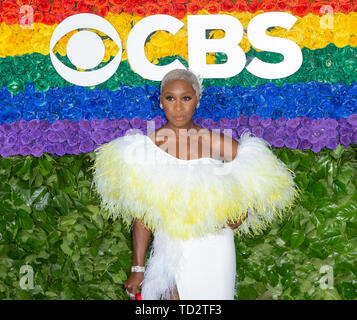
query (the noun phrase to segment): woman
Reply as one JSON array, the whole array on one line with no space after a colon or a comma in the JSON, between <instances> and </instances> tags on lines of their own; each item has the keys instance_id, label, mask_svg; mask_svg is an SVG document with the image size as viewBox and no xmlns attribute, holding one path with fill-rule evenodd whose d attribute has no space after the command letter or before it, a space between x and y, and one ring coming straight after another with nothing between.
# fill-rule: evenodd
<instances>
[{"instance_id":1,"label":"woman","mask_svg":"<svg viewBox=\"0 0 357 320\"><path fill-rule=\"evenodd\" d=\"M116 217L120 215L129 224L133 223L133 263L132 272L124 285L132 300L141 287L143 299L233 299L235 292L235 254L233 230L240 234L257 234L291 206L298 192L293 180L293 174L269 149L264 141L247 133L242 134L238 142L222 134L210 131L193 124L192 117L201 97L202 88L200 80L190 71L179 69L167 73L161 82L160 106L164 111L168 121L166 125L148 136L134 135L119 138L99 148L95 164L94 180L105 208ZM145 256L152 231L154 236L150 257L145 270Z\"/></svg>"}]
</instances>

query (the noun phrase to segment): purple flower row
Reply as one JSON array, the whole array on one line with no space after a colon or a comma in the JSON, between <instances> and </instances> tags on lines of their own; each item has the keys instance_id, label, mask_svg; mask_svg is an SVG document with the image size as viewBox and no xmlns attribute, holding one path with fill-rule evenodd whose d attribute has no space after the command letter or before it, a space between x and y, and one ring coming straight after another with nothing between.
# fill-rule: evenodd
<instances>
[{"instance_id":1,"label":"purple flower row","mask_svg":"<svg viewBox=\"0 0 357 320\"><path fill-rule=\"evenodd\" d=\"M26 156L31 154L39 158L45 152L62 156L66 154L78 154L90 152L102 144L124 135L131 129L140 130L144 135L165 125L167 120L159 116L149 120L137 118L129 119L123 118L119 120L99 119L88 120L84 119L79 121L61 120L51 123L46 120L41 121L37 119L29 121L21 120L10 123L0 124L0 156L5 157L16 155ZM283 118L275 120L270 118L262 119L255 115L248 118L242 115L234 119L224 118L218 121L210 119L194 119L195 124L211 130L215 129L227 134L223 129L231 129L232 137L237 139L243 131L250 130L255 136L265 139L271 146L280 148L284 146L293 149L310 149L317 154L324 147L335 149L339 143L347 147L352 143L357 144L357 114L353 114L348 118L341 118L337 120L328 118L314 119L306 117L299 117L287 120Z\"/></svg>"}]
</instances>

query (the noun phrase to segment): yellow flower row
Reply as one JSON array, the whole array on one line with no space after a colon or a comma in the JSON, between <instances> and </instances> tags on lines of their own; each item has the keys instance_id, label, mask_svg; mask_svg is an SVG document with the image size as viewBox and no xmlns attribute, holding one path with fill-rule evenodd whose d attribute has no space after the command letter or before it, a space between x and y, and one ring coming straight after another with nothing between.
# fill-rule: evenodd
<instances>
[{"instance_id":1,"label":"yellow flower row","mask_svg":"<svg viewBox=\"0 0 357 320\"><path fill-rule=\"evenodd\" d=\"M300 48L306 47L310 49L325 48L330 42L341 48L348 45L357 47L357 12L352 12L348 14L338 13L328 17L309 14L299 19L289 31L278 27L266 32L268 35L290 39L298 44ZM51 26L39 23L33 24L33 28L23 28L19 25L7 25L3 22L0 26L0 57L28 54L35 52L48 55L51 36L57 24ZM179 55L186 59L188 55L187 46L187 16L181 20L186 25L174 35L164 31L159 31L152 35L149 42L145 44L145 51L148 59L153 62L157 62L157 59L167 56ZM122 60L126 60L126 41L132 26L143 18L124 13L118 14L107 13L106 19L114 26L122 40L123 51ZM243 12L226 13L237 18L246 29L249 22L253 17L264 12L260 11L255 13ZM117 55L118 49L113 40L105 39L106 54L103 62L107 61L112 56ZM75 32L71 32L63 37L56 45L55 51L65 56L67 41ZM251 46L245 32L244 36L239 45L246 52L250 51ZM211 32L211 38L221 38L224 34L221 30ZM212 64L215 58L210 54L206 60ZM205 11L200 11L199 14L209 14Z\"/></svg>"}]
</instances>

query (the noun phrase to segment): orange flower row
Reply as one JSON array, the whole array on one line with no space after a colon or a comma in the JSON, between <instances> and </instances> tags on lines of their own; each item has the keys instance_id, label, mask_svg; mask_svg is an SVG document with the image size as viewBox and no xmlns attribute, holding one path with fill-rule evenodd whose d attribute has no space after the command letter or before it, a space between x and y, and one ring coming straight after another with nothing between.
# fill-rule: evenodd
<instances>
[{"instance_id":1,"label":"orange flower row","mask_svg":"<svg viewBox=\"0 0 357 320\"><path fill-rule=\"evenodd\" d=\"M296 16L302 17L309 13L320 15L327 13L323 6L326 5L334 12L341 12L347 14L353 11L357 11L357 0L347 0L315 1L311 3L307 0L251 0L249 1L241 0L149 0L52 0L0 0L0 23L13 24L20 23L21 18L25 15L32 15L33 22L51 25L60 22L67 17L76 14L85 12L94 13L104 17L110 12L117 14L124 12L136 15L140 17L157 14L167 14L182 19L187 13L196 14L201 10L205 10L212 14L217 14L221 12L248 12L253 13L261 10L266 12L275 11L286 11L290 12ZM32 8L31 12L24 7L26 5Z\"/></svg>"}]
</instances>

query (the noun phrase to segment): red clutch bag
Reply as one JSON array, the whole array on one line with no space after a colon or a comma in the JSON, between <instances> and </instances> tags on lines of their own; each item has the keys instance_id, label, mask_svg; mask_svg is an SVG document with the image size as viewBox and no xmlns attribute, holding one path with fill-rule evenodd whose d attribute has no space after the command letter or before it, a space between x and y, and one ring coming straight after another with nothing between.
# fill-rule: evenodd
<instances>
[{"instance_id":1,"label":"red clutch bag","mask_svg":"<svg viewBox=\"0 0 357 320\"><path fill-rule=\"evenodd\" d=\"M137 293L135 296L135 300L142 300L142 298L141 293Z\"/></svg>"}]
</instances>

